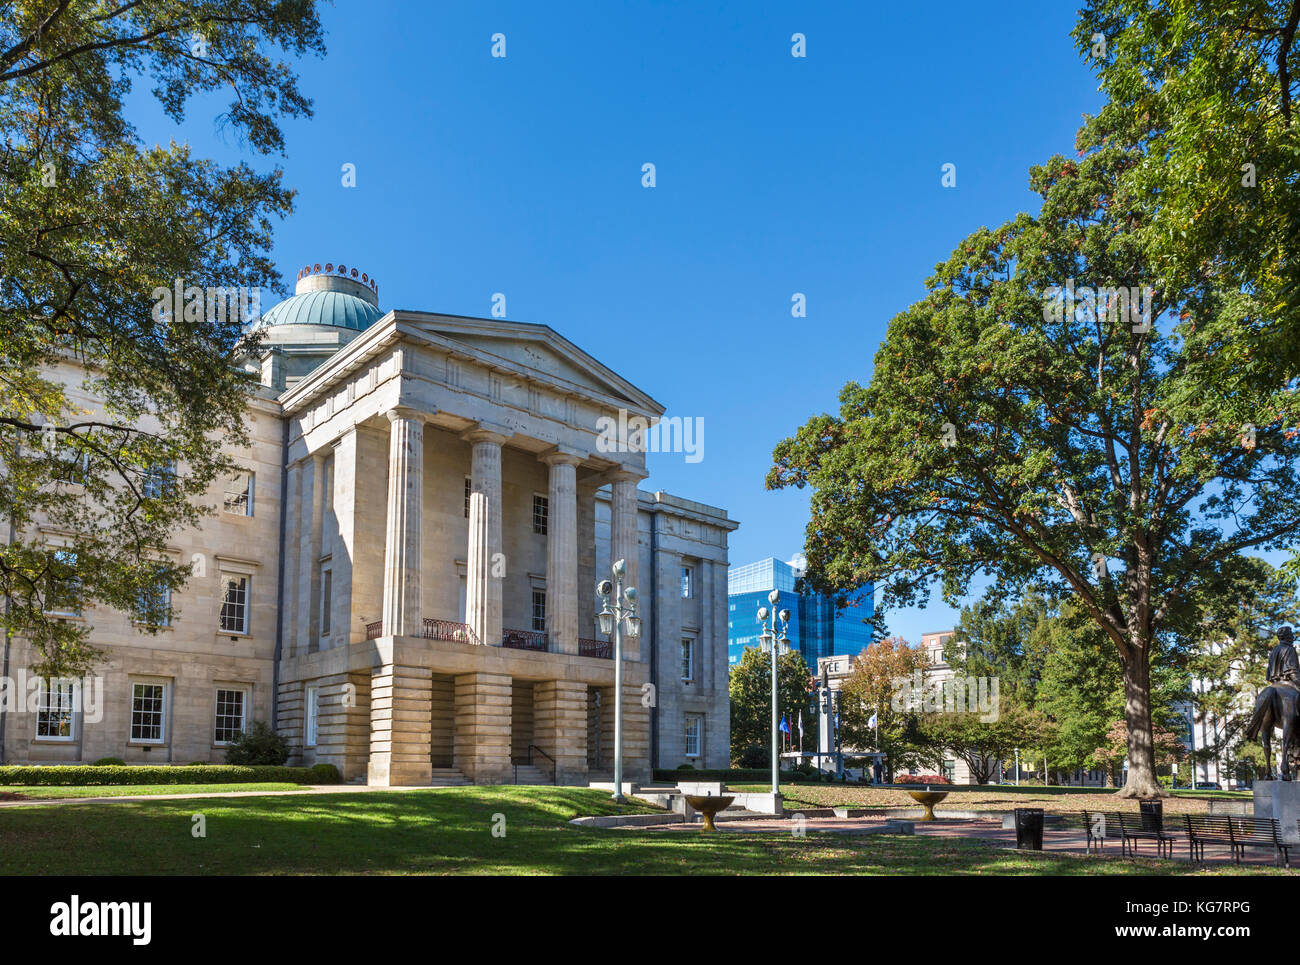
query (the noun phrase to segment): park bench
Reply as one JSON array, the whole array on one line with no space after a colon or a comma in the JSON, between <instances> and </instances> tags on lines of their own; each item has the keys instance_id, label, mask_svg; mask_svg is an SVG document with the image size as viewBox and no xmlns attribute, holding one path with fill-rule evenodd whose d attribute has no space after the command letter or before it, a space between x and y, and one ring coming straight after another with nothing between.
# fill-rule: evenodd
<instances>
[{"instance_id":1,"label":"park bench","mask_svg":"<svg viewBox=\"0 0 1300 965\"><path fill-rule=\"evenodd\" d=\"M1289 849L1292 845L1282 840L1280 823L1275 819L1260 819L1228 816L1184 815L1191 861L1204 863L1204 849L1207 842L1225 844L1229 846L1234 862L1239 864L1247 847L1267 847L1273 849L1275 866L1281 860L1289 869Z\"/></svg>"},{"instance_id":2,"label":"park bench","mask_svg":"<svg viewBox=\"0 0 1300 965\"><path fill-rule=\"evenodd\" d=\"M1137 856L1138 841L1148 839L1156 842L1158 857L1171 857L1176 836L1153 824L1147 816L1133 813L1084 811L1083 816L1087 840L1087 849L1090 853L1095 845L1099 854L1107 837L1116 837L1116 831L1121 839L1122 855L1127 856Z\"/></svg>"}]
</instances>

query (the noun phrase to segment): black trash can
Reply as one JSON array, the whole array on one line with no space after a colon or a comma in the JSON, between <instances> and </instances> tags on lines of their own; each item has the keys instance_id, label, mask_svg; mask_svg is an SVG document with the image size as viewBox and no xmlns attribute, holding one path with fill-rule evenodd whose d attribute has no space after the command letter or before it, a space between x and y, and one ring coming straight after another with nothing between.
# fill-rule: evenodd
<instances>
[{"instance_id":1,"label":"black trash can","mask_svg":"<svg viewBox=\"0 0 1300 965\"><path fill-rule=\"evenodd\" d=\"M1162 830L1163 812L1162 801L1158 800L1140 801L1141 822L1143 830L1149 832L1158 832Z\"/></svg>"},{"instance_id":2,"label":"black trash can","mask_svg":"<svg viewBox=\"0 0 1300 965\"><path fill-rule=\"evenodd\" d=\"M1039 808L1014 808L1017 849L1038 850L1043 850L1044 810Z\"/></svg>"}]
</instances>

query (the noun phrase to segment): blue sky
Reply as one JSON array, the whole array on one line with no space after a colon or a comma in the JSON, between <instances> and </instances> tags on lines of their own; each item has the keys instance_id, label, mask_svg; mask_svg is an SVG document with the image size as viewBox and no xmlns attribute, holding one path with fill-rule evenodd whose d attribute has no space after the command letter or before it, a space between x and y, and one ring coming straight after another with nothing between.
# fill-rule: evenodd
<instances>
[{"instance_id":1,"label":"blue sky","mask_svg":"<svg viewBox=\"0 0 1300 965\"><path fill-rule=\"evenodd\" d=\"M669 414L704 419L704 459L688 464L681 454L650 454L648 486L723 507L742 524L731 540L731 560L739 564L772 555L787 559L801 548L807 517L807 493L765 491L772 447L813 414L832 410L846 380L866 381L890 318L922 295L926 276L967 233L1037 207L1026 186L1028 166L1070 151L1082 114L1101 105L1095 82L1071 46L1074 3L1002 2L991 12L972 4L649 3L340 2L323 10L328 55L300 63L301 88L315 101L315 118L287 124L286 158L252 157L212 121L223 100L198 100L179 129L159 115L142 81L129 109L146 141L180 140L219 160L281 165L298 194L296 214L278 227L274 255L288 282L305 262L345 262L378 277L381 306L488 316L494 292L506 294L507 318L550 325L666 405ZM892 613L888 629L916 642L923 631L950 626L955 615L936 598L928 609ZM791 57L791 35L805 34L807 58ZM795 292L806 295L807 318L790 316ZM657 186L642 188L642 164L656 165ZM506 35L506 58L490 56L494 33ZM945 163L956 164L957 187L940 186ZM342 187L343 164L356 165L356 188Z\"/></svg>"}]
</instances>

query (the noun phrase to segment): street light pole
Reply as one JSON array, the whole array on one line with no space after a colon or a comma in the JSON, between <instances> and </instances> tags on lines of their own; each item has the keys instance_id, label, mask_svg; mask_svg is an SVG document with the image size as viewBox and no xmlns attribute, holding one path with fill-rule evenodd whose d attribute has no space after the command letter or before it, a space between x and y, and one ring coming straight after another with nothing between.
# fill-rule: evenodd
<instances>
[{"instance_id":1,"label":"street light pole","mask_svg":"<svg viewBox=\"0 0 1300 965\"><path fill-rule=\"evenodd\" d=\"M611 798L618 803L624 803L622 772L622 717L623 688L622 683L622 631L625 620L628 637L635 638L639 637L640 619L636 612L637 589L633 586L624 587L623 582L626 572L626 561L621 559L612 565L613 582L605 579L597 583L596 591L601 603L601 609L597 616L598 629L605 635L613 634L615 672L614 677L614 792ZM611 610L611 594L613 598L613 606Z\"/></svg>"},{"instance_id":2,"label":"street light pole","mask_svg":"<svg viewBox=\"0 0 1300 965\"><path fill-rule=\"evenodd\" d=\"M764 648L770 648L772 681L771 693L772 699L771 719L772 769L771 779L773 796L779 794L778 686L778 657L782 647L788 648L789 643L787 634L790 615L788 609L784 609L777 613L776 608L780 598L780 590L773 589L767 597L772 607L770 629L768 623L769 611L767 607L759 607L757 618L762 629L760 640Z\"/></svg>"}]
</instances>

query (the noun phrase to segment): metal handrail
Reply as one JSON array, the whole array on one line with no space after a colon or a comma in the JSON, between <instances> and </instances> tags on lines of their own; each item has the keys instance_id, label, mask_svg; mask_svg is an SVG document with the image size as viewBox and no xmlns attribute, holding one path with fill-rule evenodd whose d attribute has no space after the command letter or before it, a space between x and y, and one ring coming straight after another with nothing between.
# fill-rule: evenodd
<instances>
[{"instance_id":1,"label":"metal handrail","mask_svg":"<svg viewBox=\"0 0 1300 965\"><path fill-rule=\"evenodd\" d=\"M558 786L558 765L554 758L541 748L530 743L528 746L529 758L529 765L532 766L532 751L535 750L551 762L553 770L553 785Z\"/></svg>"}]
</instances>

